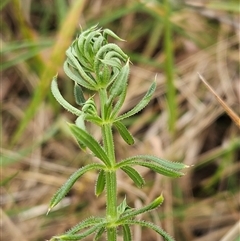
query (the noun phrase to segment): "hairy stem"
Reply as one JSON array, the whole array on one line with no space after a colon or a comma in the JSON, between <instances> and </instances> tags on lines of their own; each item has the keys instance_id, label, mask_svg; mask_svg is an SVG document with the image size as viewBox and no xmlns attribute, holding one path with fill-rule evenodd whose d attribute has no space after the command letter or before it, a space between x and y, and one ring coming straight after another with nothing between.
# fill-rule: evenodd
<instances>
[{"instance_id":1,"label":"hairy stem","mask_svg":"<svg viewBox=\"0 0 240 241\"><path fill-rule=\"evenodd\" d=\"M102 119L107 123L104 123L101 129L102 129L103 146L110 160L111 164L111 168L107 171L106 172L106 216L109 223L114 222L117 220L117 187L116 170L114 170L115 162L115 158L114 145L112 131L112 124L107 122L106 118L104 108L106 108L105 103L107 103L107 94L105 89L101 89L99 92L100 96L101 112ZM110 227L108 228L107 229L107 239L111 241L115 241L117 236L116 227Z\"/></svg>"}]
</instances>

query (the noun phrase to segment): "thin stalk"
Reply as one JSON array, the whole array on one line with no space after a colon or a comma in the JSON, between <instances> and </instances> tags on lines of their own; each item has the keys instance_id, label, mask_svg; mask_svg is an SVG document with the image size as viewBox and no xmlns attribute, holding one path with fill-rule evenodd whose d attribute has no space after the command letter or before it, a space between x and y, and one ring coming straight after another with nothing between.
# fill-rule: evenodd
<instances>
[{"instance_id":1,"label":"thin stalk","mask_svg":"<svg viewBox=\"0 0 240 241\"><path fill-rule=\"evenodd\" d=\"M106 216L109 222L115 222L117 219L117 187L116 170L113 169L115 168L112 168L107 171L106 172ZM105 106L105 103L107 103L107 94L105 89L100 89L99 92L100 97L101 113L102 118L107 122L102 125L101 131L102 129L103 146L111 162L111 167L113 167L114 167L116 162L115 159L114 145L112 131L112 124L108 122L105 118L105 114L104 110ZM108 228L107 229L107 239L111 241L115 241L117 236L116 227L110 227Z\"/></svg>"},{"instance_id":2,"label":"thin stalk","mask_svg":"<svg viewBox=\"0 0 240 241\"><path fill-rule=\"evenodd\" d=\"M167 81L166 82L167 91L166 91L168 106L168 121L169 129L171 133L174 133L176 120L177 118L177 109L176 92L174 84L174 69L173 56L172 35L172 25L170 20L171 12L171 4L169 0L165 0L164 2L165 8L165 19L164 24L165 28L164 35L164 50L166 59L165 62L165 72Z\"/></svg>"}]
</instances>

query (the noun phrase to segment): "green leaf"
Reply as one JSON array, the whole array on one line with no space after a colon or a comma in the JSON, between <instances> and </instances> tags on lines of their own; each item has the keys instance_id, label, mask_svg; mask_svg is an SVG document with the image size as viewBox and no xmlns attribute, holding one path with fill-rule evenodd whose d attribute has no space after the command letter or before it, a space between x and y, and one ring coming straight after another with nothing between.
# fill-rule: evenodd
<instances>
[{"instance_id":1,"label":"green leaf","mask_svg":"<svg viewBox=\"0 0 240 241\"><path fill-rule=\"evenodd\" d=\"M85 115L83 114L81 114L75 121L76 126L80 128L81 129L86 130L85 125Z\"/></svg>"},{"instance_id":2,"label":"green leaf","mask_svg":"<svg viewBox=\"0 0 240 241\"><path fill-rule=\"evenodd\" d=\"M143 227L147 227L153 230L162 236L165 240L166 241L174 241L174 239L167 233L156 225L150 222L142 221L143 220L127 219L129 220L124 220L123 225L139 225Z\"/></svg>"},{"instance_id":3,"label":"green leaf","mask_svg":"<svg viewBox=\"0 0 240 241\"><path fill-rule=\"evenodd\" d=\"M101 227L96 233L95 238L94 236L94 241L95 241L99 240L102 236L105 230L105 227Z\"/></svg>"},{"instance_id":4,"label":"green leaf","mask_svg":"<svg viewBox=\"0 0 240 241\"><path fill-rule=\"evenodd\" d=\"M116 165L119 167L123 166L128 163L132 161L139 160L145 160L153 162L168 169L173 169L171 170L179 171L185 168L188 168L189 166L184 164L184 163L168 161L168 160L156 157L157 156L145 155L138 155L136 156L130 157L124 160L123 159L123 163L120 162Z\"/></svg>"},{"instance_id":5,"label":"green leaf","mask_svg":"<svg viewBox=\"0 0 240 241\"><path fill-rule=\"evenodd\" d=\"M167 168L159 165L157 165L154 163L149 162L139 161L138 165L146 167L154 171L155 172L156 172L165 176L172 177L179 177L184 175L184 173L170 169Z\"/></svg>"},{"instance_id":6,"label":"green leaf","mask_svg":"<svg viewBox=\"0 0 240 241\"><path fill-rule=\"evenodd\" d=\"M57 76L55 76L52 81L51 86L51 90L53 94L53 95L57 101L58 101L60 105L64 107L65 109L74 114L78 116L82 114L82 111L81 111L74 107L65 100L62 96L58 88L57 81Z\"/></svg>"},{"instance_id":7,"label":"green leaf","mask_svg":"<svg viewBox=\"0 0 240 241\"><path fill-rule=\"evenodd\" d=\"M112 84L110 89L109 90L110 95L109 98L111 100L120 95L122 92L126 87L129 74L129 59L123 68L122 66L122 68L118 75L116 80L114 80L113 84Z\"/></svg>"},{"instance_id":8,"label":"green leaf","mask_svg":"<svg viewBox=\"0 0 240 241\"><path fill-rule=\"evenodd\" d=\"M120 41L126 41L122 39L118 36L112 31L110 29L106 29L103 31L103 35L106 40L108 35Z\"/></svg>"},{"instance_id":9,"label":"green leaf","mask_svg":"<svg viewBox=\"0 0 240 241\"><path fill-rule=\"evenodd\" d=\"M152 160L147 158L143 158L143 156L135 156L123 160L117 164L116 163L116 168L121 168L127 166L139 165L142 166L146 167L160 174L171 177L179 177L184 175L184 173L180 172L178 168L175 168L175 170L173 165L173 168L166 167L166 165L162 165L162 164L157 162L153 162ZM176 167L177 167L182 163L176 163ZM170 161L170 167L173 163L173 162L171 163ZM144 161L140 159L145 159ZM147 157L149 156L144 156ZM165 159L164 161L166 161Z\"/></svg>"},{"instance_id":10,"label":"green leaf","mask_svg":"<svg viewBox=\"0 0 240 241\"><path fill-rule=\"evenodd\" d=\"M76 126L77 126L82 129L85 130L86 130L85 125L85 118L84 114L81 114L75 121ZM81 149L84 151L86 150L86 145L85 145L79 140L77 140L78 143Z\"/></svg>"},{"instance_id":11,"label":"green leaf","mask_svg":"<svg viewBox=\"0 0 240 241\"><path fill-rule=\"evenodd\" d=\"M123 222L121 221L126 220L134 217L138 215L143 213L148 212L156 208L162 204L164 200L163 195L162 197L162 193L159 197L157 197L154 201L147 205L142 207L143 208L135 209L127 210L122 216L119 220L119 222Z\"/></svg>"},{"instance_id":12,"label":"green leaf","mask_svg":"<svg viewBox=\"0 0 240 241\"><path fill-rule=\"evenodd\" d=\"M85 120L93 123L99 126L101 126L103 123L102 119L98 116L94 116L89 114L85 114Z\"/></svg>"},{"instance_id":13,"label":"green leaf","mask_svg":"<svg viewBox=\"0 0 240 241\"><path fill-rule=\"evenodd\" d=\"M58 190L52 198L50 202L48 213L49 213L49 211L61 201L70 190L71 188L74 184L82 175L91 170L100 170L105 168L105 166L101 164L93 163L94 164L89 164L79 169L74 173L70 176L66 183Z\"/></svg>"},{"instance_id":14,"label":"green leaf","mask_svg":"<svg viewBox=\"0 0 240 241\"><path fill-rule=\"evenodd\" d=\"M53 240L61 240L72 241L77 240L75 241L81 240L85 238L95 232L100 228L101 228L102 224L97 224L99 225L96 225L83 232L80 234L64 234L60 236L55 236Z\"/></svg>"},{"instance_id":15,"label":"green leaf","mask_svg":"<svg viewBox=\"0 0 240 241\"><path fill-rule=\"evenodd\" d=\"M89 134L87 132L73 124L69 124L70 129L75 137L79 141L89 148L95 155L97 157L107 166L110 167L111 165L111 163L106 153L99 143Z\"/></svg>"},{"instance_id":16,"label":"green leaf","mask_svg":"<svg viewBox=\"0 0 240 241\"><path fill-rule=\"evenodd\" d=\"M93 116L96 116L97 114L96 104L95 103L93 97L89 97L91 98L87 99L82 108L82 110L85 114L89 114Z\"/></svg>"},{"instance_id":17,"label":"green leaf","mask_svg":"<svg viewBox=\"0 0 240 241\"><path fill-rule=\"evenodd\" d=\"M121 204L117 207L118 218L119 217L126 211L126 210L131 209L127 204L126 199L126 197L125 197Z\"/></svg>"},{"instance_id":18,"label":"green leaf","mask_svg":"<svg viewBox=\"0 0 240 241\"><path fill-rule=\"evenodd\" d=\"M98 196L104 191L106 180L105 175L105 171L103 170L102 169L99 173L96 184L95 189L95 195Z\"/></svg>"},{"instance_id":19,"label":"green leaf","mask_svg":"<svg viewBox=\"0 0 240 241\"><path fill-rule=\"evenodd\" d=\"M85 103L86 100L85 100L81 86L79 85L75 82L74 89L74 95L76 103L81 106Z\"/></svg>"},{"instance_id":20,"label":"green leaf","mask_svg":"<svg viewBox=\"0 0 240 241\"><path fill-rule=\"evenodd\" d=\"M83 79L83 78L77 70L72 67L70 60L67 59L64 63L63 68L64 71L67 76L72 80L76 82L81 86L85 87L86 89L95 90L94 86L93 86Z\"/></svg>"},{"instance_id":21,"label":"green leaf","mask_svg":"<svg viewBox=\"0 0 240 241\"><path fill-rule=\"evenodd\" d=\"M144 179L143 178L136 170L129 166L125 166L121 168L134 182L137 187L142 188L142 187L145 183Z\"/></svg>"},{"instance_id":22,"label":"green leaf","mask_svg":"<svg viewBox=\"0 0 240 241\"><path fill-rule=\"evenodd\" d=\"M104 60L104 57L106 53L112 52L116 52L116 54L119 58L119 60L126 61L127 61L128 57L116 44L110 43L108 44L106 44L100 48L95 57L94 66L94 71L96 74L97 79L101 79L101 75L100 77L101 72L102 64L101 60Z\"/></svg>"},{"instance_id":23,"label":"green leaf","mask_svg":"<svg viewBox=\"0 0 240 241\"><path fill-rule=\"evenodd\" d=\"M108 65L112 67L116 67L117 69L121 69L122 67L120 60L119 62L118 59L114 58L112 59L108 59L100 60L103 64Z\"/></svg>"},{"instance_id":24,"label":"green leaf","mask_svg":"<svg viewBox=\"0 0 240 241\"><path fill-rule=\"evenodd\" d=\"M168 160L156 157L157 156L145 155L137 155L139 156L135 156L134 159L148 160L165 167L169 169L173 169L174 170L179 171L185 168L188 168L189 166L184 164L184 163L168 161Z\"/></svg>"},{"instance_id":25,"label":"green leaf","mask_svg":"<svg viewBox=\"0 0 240 241\"><path fill-rule=\"evenodd\" d=\"M126 143L130 145L134 144L134 139L130 132L128 130L122 122L118 121L117 121L113 123L114 127L116 127L119 133Z\"/></svg>"},{"instance_id":26,"label":"green leaf","mask_svg":"<svg viewBox=\"0 0 240 241\"><path fill-rule=\"evenodd\" d=\"M66 234L73 234L77 233L83 229L85 229L85 228L99 224L103 224L104 226L105 222L105 219L97 217L90 217L82 221L76 225L66 232Z\"/></svg>"},{"instance_id":27,"label":"green leaf","mask_svg":"<svg viewBox=\"0 0 240 241\"><path fill-rule=\"evenodd\" d=\"M126 225L122 225L123 231L123 241L132 241L132 237L131 232L129 225L125 224Z\"/></svg>"},{"instance_id":28,"label":"green leaf","mask_svg":"<svg viewBox=\"0 0 240 241\"><path fill-rule=\"evenodd\" d=\"M117 102L114 106L114 107L111 113L110 119L116 120L115 119L123 104L126 97L127 89L127 84L125 88L126 89L123 89L122 93L121 93Z\"/></svg>"},{"instance_id":29,"label":"green leaf","mask_svg":"<svg viewBox=\"0 0 240 241\"><path fill-rule=\"evenodd\" d=\"M112 103L106 103L104 106L104 115L103 115L105 120L111 119L110 118L110 117L112 110Z\"/></svg>"},{"instance_id":30,"label":"green leaf","mask_svg":"<svg viewBox=\"0 0 240 241\"><path fill-rule=\"evenodd\" d=\"M148 104L151 99L156 88L156 85L155 80L151 85L149 89L143 98L133 109L126 113L122 115L117 118L116 117L116 121L122 120L134 115L143 109Z\"/></svg>"},{"instance_id":31,"label":"green leaf","mask_svg":"<svg viewBox=\"0 0 240 241\"><path fill-rule=\"evenodd\" d=\"M76 69L77 69L78 72L84 80L86 82L91 86L94 88L96 85L96 84L95 80L90 77L84 70L83 66L81 66L77 58L74 56L72 51L73 47L71 45L66 52L67 57L68 57L66 61Z\"/></svg>"}]
</instances>

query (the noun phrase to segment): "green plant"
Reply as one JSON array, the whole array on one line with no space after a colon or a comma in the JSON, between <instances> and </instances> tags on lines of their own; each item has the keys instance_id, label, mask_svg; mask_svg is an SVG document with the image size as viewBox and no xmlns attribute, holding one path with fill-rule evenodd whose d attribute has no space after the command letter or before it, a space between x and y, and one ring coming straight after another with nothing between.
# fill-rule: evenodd
<instances>
[{"instance_id":1,"label":"green plant","mask_svg":"<svg viewBox=\"0 0 240 241\"><path fill-rule=\"evenodd\" d=\"M76 103L81 107L81 111L67 102L61 95L57 85L56 76L52 82L52 93L60 104L66 109L77 116L75 124L69 124L70 129L82 149L89 148L92 152L100 161L100 163L91 163L77 170L57 192L53 197L50 203L49 211L60 202L69 191L76 181L85 173L92 170L99 170L95 191L96 196L101 195L105 189L106 195L106 216L102 218L100 217L91 217L81 222L64 234L52 237L50 241L63 240L81 240L89 235L95 233L94 240L99 240L105 231L107 232L107 240L114 241L117 237L117 230L119 226L122 227L124 241L128 241L132 240L131 236L130 225L138 225L151 228L167 240L174 240L169 235L153 223L134 219L138 215L153 210L163 203L163 196L161 195L148 205L139 209L129 208L125 198L118 206L117 201L117 183L116 172L120 169L123 171L133 180L137 187L141 188L144 184L144 178L132 167L138 165L149 168L154 171L160 174L171 177L179 177L184 174L180 171L188 166L181 163L170 162L154 156L146 155L133 156L117 162L115 156L114 142L112 132L112 128L116 129L122 137L126 143L130 145L134 143L134 139L122 122L122 120L134 115L143 109L149 102L157 85L154 81L141 101L132 109L126 113L120 115L119 112L124 102L127 91L127 83L129 72L129 58L116 44L108 43L107 37L110 36L118 40L122 40L109 29L102 30L94 26L80 34L66 51L67 58L64 64L64 70L68 77L75 82L74 93ZM100 127L102 134L102 145L90 135L85 126L86 120ZM94 92L92 96L86 100L82 90L87 89ZM100 105L98 110L95 100L97 94L99 95Z\"/></svg>"}]
</instances>

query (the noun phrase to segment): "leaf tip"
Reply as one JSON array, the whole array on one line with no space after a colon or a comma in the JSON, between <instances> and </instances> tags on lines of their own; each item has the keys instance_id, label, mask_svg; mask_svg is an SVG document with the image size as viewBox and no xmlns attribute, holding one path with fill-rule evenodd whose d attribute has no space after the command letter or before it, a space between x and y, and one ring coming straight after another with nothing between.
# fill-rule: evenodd
<instances>
[{"instance_id":1,"label":"leaf tip","mask_svg":"<svg viewBox=\"0 0 240 241\"><path fill-rule=\"evenodd\" d=\"M46 216L49 214L52 209L52 207L49 207L47 211Z\"/></svg>"}]
</instances>

